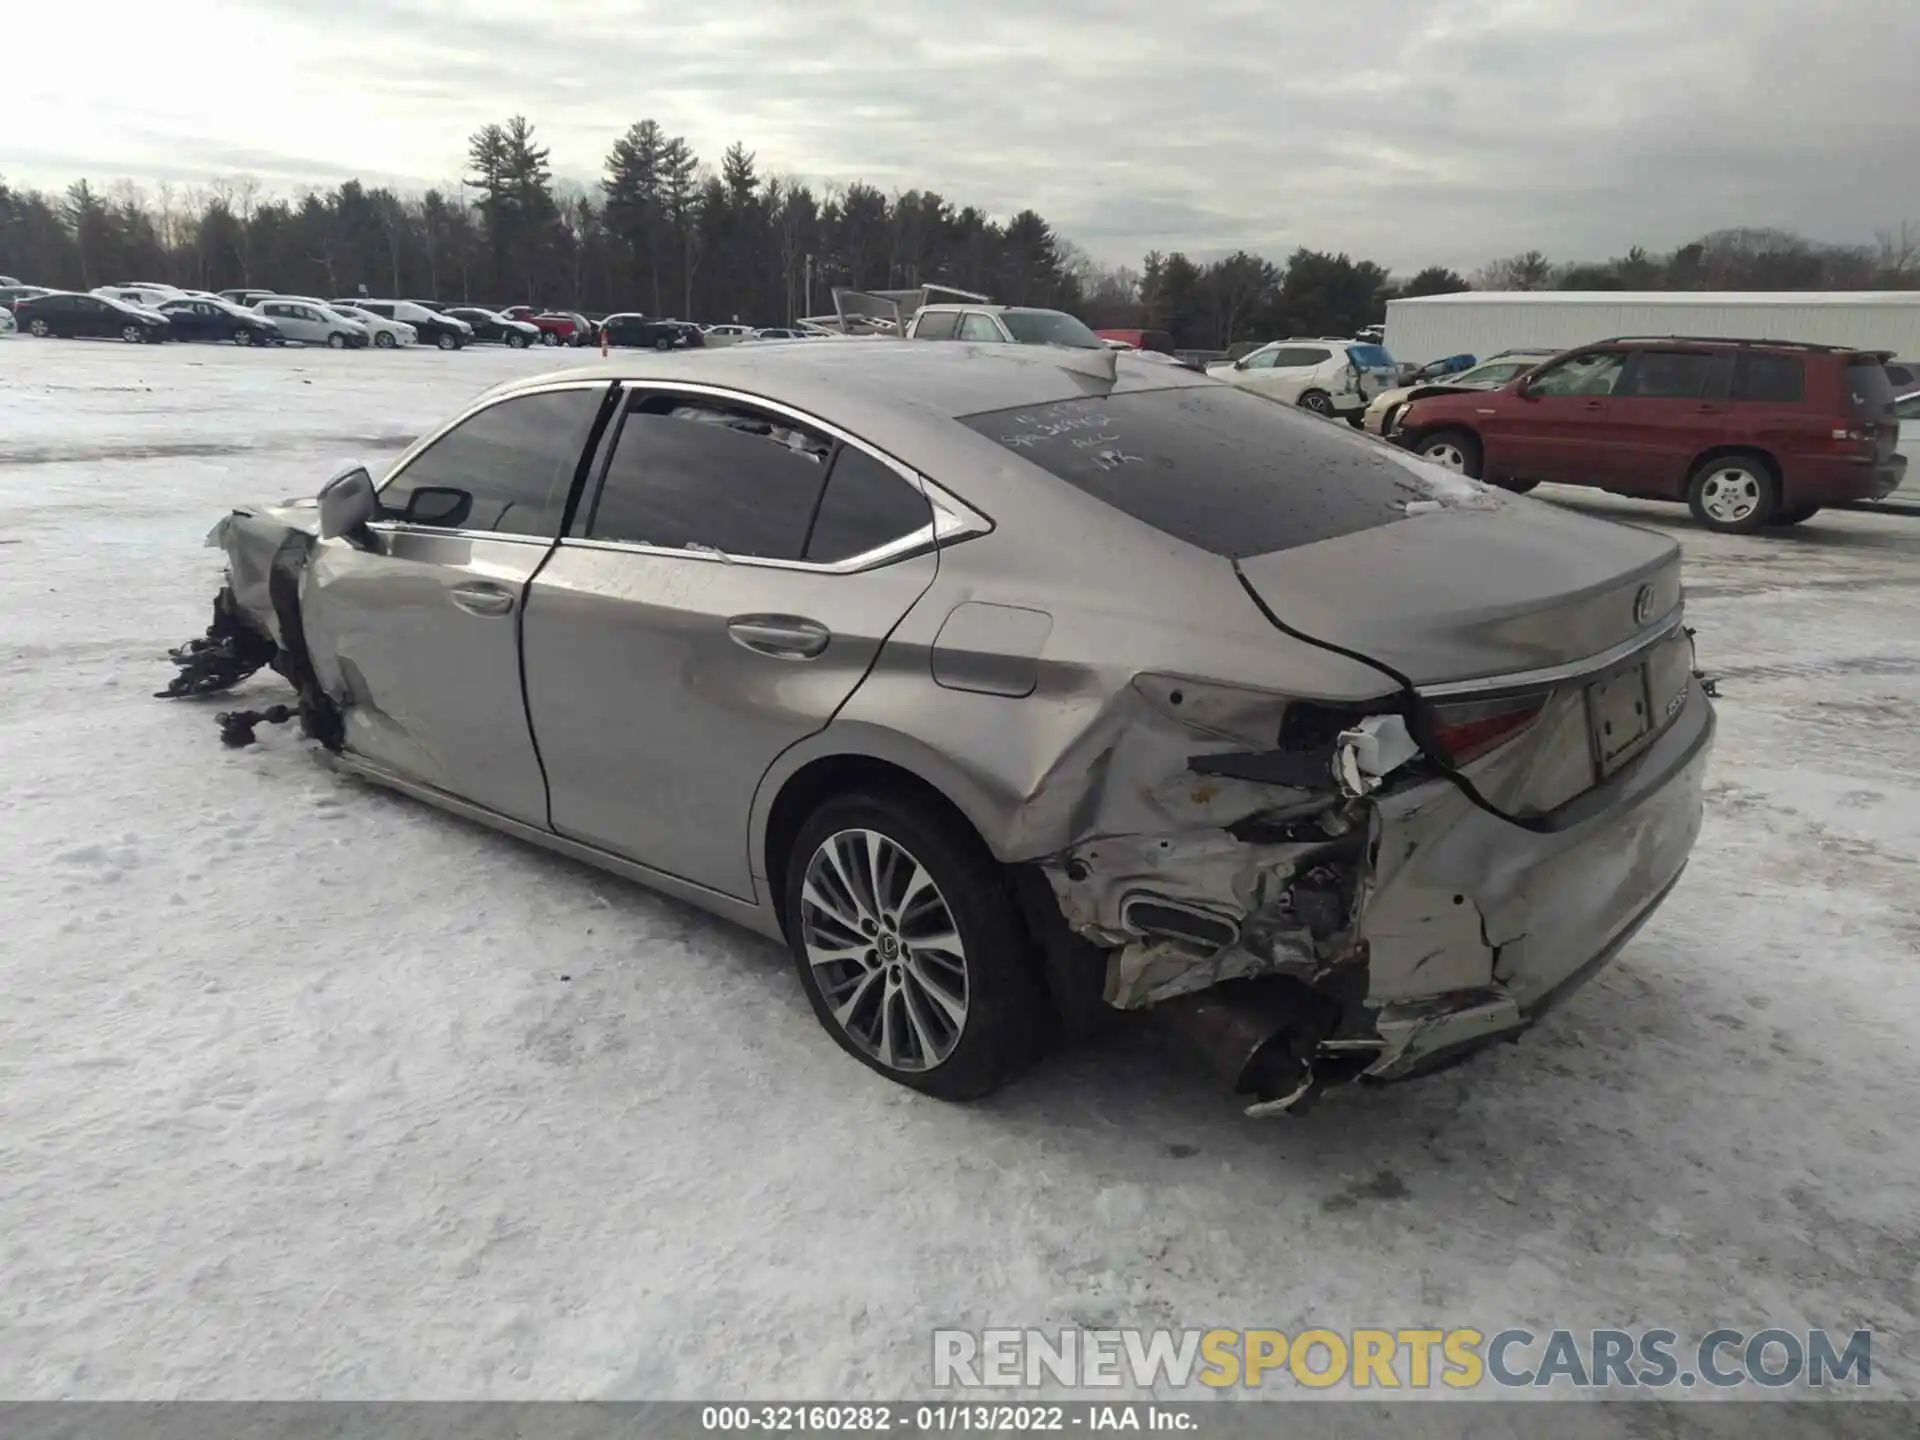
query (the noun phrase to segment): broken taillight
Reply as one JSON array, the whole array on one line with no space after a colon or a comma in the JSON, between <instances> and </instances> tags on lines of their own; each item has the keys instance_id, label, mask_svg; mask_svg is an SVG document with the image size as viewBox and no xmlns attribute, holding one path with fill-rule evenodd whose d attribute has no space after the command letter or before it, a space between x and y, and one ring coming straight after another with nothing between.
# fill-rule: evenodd
<instances>
[{"instance_id":1,"label":"broken taillight","mask_svg":"<svg viewBox=\"0 0 1920 1440\"><path fill-rule=\"evenodd\" d=\"M1455 766L1463 765L1506 744L1535 721L1544 708L1547 697L1545 692L1487 700L1432 704L1429 709L1431 736Z\"/></svg>"}]
</instances>

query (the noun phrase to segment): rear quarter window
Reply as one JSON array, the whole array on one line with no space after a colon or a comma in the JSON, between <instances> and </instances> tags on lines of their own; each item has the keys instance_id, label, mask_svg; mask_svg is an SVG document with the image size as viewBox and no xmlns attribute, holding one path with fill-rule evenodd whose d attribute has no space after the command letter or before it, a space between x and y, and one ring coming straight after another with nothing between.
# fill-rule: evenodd
<instances>
[{"instance_id":1,"label":"rear quarter window","mask_svg":"<svg viewBox=\"0 0 1920 1440\"><path fill-rule=\"evenodd\" d=\"M961 423L1081 491L1168 536L1232 560L1293 548L1387 524L1408 514L1409 505L1468 502L1485 509L1506 503L1498 493L1429 465L1386 444L1244 391L1208 385L1093 397L963 417Z\"/></svg>"},{"instance_id":2,"label":"rear quarter window","mask_svg":"<svg viewBox=\"0 0 1920 1440\"><path fill-rule=\"evenodd\" d=\"M1729 398L1738 401L1793 404L1800 402L1804 395L1804 365L1799 356L1741 352L1735 358Z\"/></svg>"}]
</instances>

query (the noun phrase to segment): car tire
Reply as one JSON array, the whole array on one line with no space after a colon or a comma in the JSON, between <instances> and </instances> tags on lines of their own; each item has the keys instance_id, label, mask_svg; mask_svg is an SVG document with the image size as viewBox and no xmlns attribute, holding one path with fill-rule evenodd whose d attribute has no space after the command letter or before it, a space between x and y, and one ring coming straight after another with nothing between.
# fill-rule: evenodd
<instances>
[{"instance_id":1,"label":"car tire","mask_svg":"<svg viewBox=\"0 0 1920 1440\"><path fill-rule=\"evenodd\" d=\"M1414 453L1422 459L1471 478L1479 479L1483 456L1477 437L1463 430L1443 429L1421 437L1412 448Z\"/></svg>"},{"instance_id":2,"label":"car tire","mask_svg":"<svg viewBox=\"0 0 1920 1440\"><path fill-rule=\"evenodd\" d=\"M554 331L543 331L541 335L541 344L550 347L557 347L560 342L559 337Z\"/></svg>"},{"instance_id":3,"label":"car tire","mask_svg":"<svg viewBox=\"0 0 1920 1440\"><path fill-rule=\"evenodd\" d=\"M938 1098L957 1102L982 1097L1020 1075L1038 1056L1050 1017L1033 944L1004 873L975 836L931 805L906 795L882 790L841 796L825 802L802 824L791 848L785 880L785 924L797 970L816 1016L843 1050L890 1080ZM937 934L951 935L953 944L922 947L912 941ZM884 897L876 904L872 876L885 874Z\"/></svg>"},{"instance_id":4,"label":"car tire","mask_svg":"<svg viewBox=\"0 0 1920 1440\"><path fill-rule=\"evenodd\" d=\"M46 320L37 317L30 320L28 327L28 332L37 338L52 338L52 328Z\"/></svg>"},{"instance_id":5,"label":"car tire","mask_svg":"<svg viewBox=\"0 0 1920 1440\"><path fill-rule=\"evenodd\" d=\"M1365 410L1356 409L1345 416L1347 423L1356 430L1365 430Z\"/></svg>"},{"instance_id":6,"label":"car tire","mask_svg":"<svg viewBox=\"0 0 1920 1440\"><path fill-rule=\"evenodd\" d=\"M145 327L138 324L127 324L120 330L120 337L124 342L132 344L144 343L147 337Z\"/></svg>"},{"instance_id":7,"label":"car tire","mask_svg":"<svg viewBox=\"0 0 1920 1440\"><path fill-rule=\"evenodd\" d=\"M1331 397L1321 390L1308 390L1301 395L1297 403L1299 407L1321 416L1330 417L1335 413Z\"/></svg>"},{"instance_id":8,"label":"car tire","mask_svg":"<svg viewBox=\"0 0 1920 1440\"><path fill-rule=\"evenodd\" d=\"M338 350L346 348L347 341L345 336L336 332L329 335L326 342L328 348Z\"/></svg>"},{"instance_id":9,"label":"car tire","mask_svg":"<svg viewBox=\"0 0 1920 1440\"><path fill-rule=\"evenodd\" d=\"M1781 512L1779 483L1770 466L1754 457L1737 455L1713 459L1700 466L1690 479L1687 495L1689 507L1696 519L1708 528L1722 533L1747 534L1774 523Z\"/></svg>"},{"instance_id":10,"label":"car tire","mask_svg":"<svg viewBox=\"0 0 1920 1440\"><path fill-rule=\"evenodd\" d=\"M387 349L394 349L397 343L392 333L381 331L374 336L374 343L378 348Z\"/></svg>"},{"instance_id":11,"label":"car tire","mask_svg":"<svg viewBox=\"0 0 1920 1440\"><path fill-rule=\"evenodd\" d=\"M458 341L456 336L443 332L436 339L436 345L443 351L450 351L457 348Z\"/></svg>"},{"instance_id":12,"label":"car tire","mask_svg":"<svg viewBox=\"0 0 1920 1440\"><path fill-rule=\"evenodd\" d=\"M525 335L514 333L507 336L507 342L510 348L527 348L530 342Z\"/></svg>"},{"instance_id":13,"label":"car tire","mask_svg":"<svg viewBox=\"0 0 1920 1440\"><path fill-rule=\"evenodd\" d=\"M658 337L654 343L654 348L658 351L664 352L669 351L674 348L672 339L668 337Z\"/></svg>"},{"instance_id":14,"label":"car tire","mask_svg":"<svg viewBox=\"0 0 1920 1440\"><path fill-rule=\"evenodd\" d=\"M237 346L250 347L254 342L252 332L245 329L237 329L233 335L233 341Z\"/></svg>"}]
</instances>

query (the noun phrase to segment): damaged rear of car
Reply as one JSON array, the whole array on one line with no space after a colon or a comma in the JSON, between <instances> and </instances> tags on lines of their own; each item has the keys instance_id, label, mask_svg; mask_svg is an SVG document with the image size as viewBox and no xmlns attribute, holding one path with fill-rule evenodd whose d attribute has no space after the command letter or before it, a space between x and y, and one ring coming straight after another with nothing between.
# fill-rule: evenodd
<instances>
[{"instance_id":1,"label":"damaged rear of car","mask_svg":"<svg viewBox=\"0 0 1920 1440\"><path fill-rule=\"evenodd\" d=\"M818 1016L842 1048L891 1079L951 1099L982 1094L1018 1074L1048 1033L1121 1011L1156 1015L1194 1040L1255 1114L1301 1108L1337 1080L1404 1078L1523 1028L1622 948L1676 883L1697 835L1714 718L1683 621L1678 549L1669 539L1504 494L1253 396L1121 356L968 355L958 347L736 347L682 377L677 356L522 384L589 390L526 470L548 488L491 532L459 491L474 462L434 462L458 446L517 396L509 386L400 458L379 497L363 471L338 478L316 505L234 513L217 532L230 572L207 642L177 652L180 694L216 692L270 662L299 692L298 704L228 717L235 744L261 720L297 717L345 768L628 875L787 941ZM715 494L764 463L800 492L795 537L744 541L744 498ZM683 465L702 480L642 522L646 496ZM622 448L644 443L648 467L626 466Z\"/></svg>"}]
</instances>

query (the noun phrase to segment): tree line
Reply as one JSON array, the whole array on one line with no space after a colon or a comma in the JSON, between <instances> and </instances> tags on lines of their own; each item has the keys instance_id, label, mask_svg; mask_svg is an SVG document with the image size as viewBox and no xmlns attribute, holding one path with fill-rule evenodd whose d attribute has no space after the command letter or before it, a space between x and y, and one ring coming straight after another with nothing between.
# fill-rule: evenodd
<instances>
[{"instance_id":1,"label":"tree line","mask_svg":"<svg viewBox=\"0 0 1920 1440\"><path fill-rule=\"evenodd\" d=\"M1209 262L1155 250L1136 267L1102 267L1030 208L1003 220L925 189L885 193L864 181L828 188L761 172L756 154L735 142L713 167L651 119L637 122L612 144L595 188L559 181L531 123L519 115L469 137L466 170L458 184L410 195L355 180L288 198L268 195L248 177L148 192L124 180L104 189L83 178L58 196L0 185L0 273L74 290L125 280L155 280L209 291L243 286L331 296L358 292L497 305L520 303L770 324L831 310L831 288L882 289L937 283L987 294L1004 303L1067 308L1096 326L1165 329L1183 346L1214 348L1281 335L1344 335L1382 319L1389 298L1483 289L1858 289L1920 286L1920 228L1908 222L1864 245L1830 245L1771 228L1720 230L1665 254L1637 248L1609 261L1557 263L1535 250L1492 261L1470 277L1435 265L1399 281L1375 261L1301 247L1279 264L1243 250Z\"/></svg>"}]
</instances>

